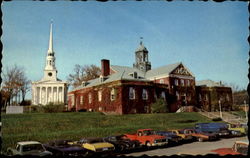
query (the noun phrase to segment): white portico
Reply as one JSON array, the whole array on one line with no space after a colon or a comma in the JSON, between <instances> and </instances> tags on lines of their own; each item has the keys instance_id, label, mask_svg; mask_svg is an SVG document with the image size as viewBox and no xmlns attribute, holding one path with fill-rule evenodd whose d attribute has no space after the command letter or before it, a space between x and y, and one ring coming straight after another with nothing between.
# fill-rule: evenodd
<instances>
[{"instance_id":1,"label":"white portico","mask_svg":"<svg viewBox=\"0 0 250 158\"><path fill-rule=\"evenodd\" d=\"M52 22L50 28L49 46L47 54L45 67L44 70L44 77L39 81L32 82L32 104L35 105L42 104L40 105L45 105L49 103L66 103L67 85L67 83L57 78L57 71L55 65L55 53L53 50L53 33Z\"/></svg>"}]
</instances>

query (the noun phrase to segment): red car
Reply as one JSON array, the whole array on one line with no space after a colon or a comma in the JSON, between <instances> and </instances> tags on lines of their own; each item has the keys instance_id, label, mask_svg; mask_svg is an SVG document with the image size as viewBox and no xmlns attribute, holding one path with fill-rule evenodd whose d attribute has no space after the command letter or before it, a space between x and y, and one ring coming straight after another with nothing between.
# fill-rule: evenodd
<instances>
[{"instance_id":1,"label":"red car","mask_svg":"<svg viewBox=\"0 0 250 158\"><path fill-rule=\"evenodd\" d=\"M125 134L125 137L131 140L136 140L140 142L141 144L149 147L154 146L162 146L167 144L168 142L167 143L167 138L165 136L155 135L155 132L151 129L142 129L138 130L136 134Z\"/></svg>"},{"instance_id":2,"label":"red car","mask_svg":"<svg viewBox=\"0 0 250 158\"><path fill-rule=\"evenodd\" d=\"M228 155L247 155L249 142L241 141L236 141L232 148L222 148L216 149L211 151L214 152L221 156Z\"/></svg>"}]
</instances>

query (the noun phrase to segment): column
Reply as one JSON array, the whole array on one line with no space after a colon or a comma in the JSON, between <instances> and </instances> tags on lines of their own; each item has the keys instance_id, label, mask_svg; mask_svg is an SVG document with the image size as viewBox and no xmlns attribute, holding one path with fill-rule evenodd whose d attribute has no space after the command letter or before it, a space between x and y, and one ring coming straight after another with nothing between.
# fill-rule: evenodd
<instances>
[{"instance_id":1,"label":"column","mask_svg":"<svg viewBox=\"0 0 250 158\"><path fill-rule=\"evenodd\" d=\"M56 102L59 102L59 87L57 85L56 90L57 90L56 95Z\"/></svg>"},{"instance_id":2,"label":"column","mask_svg":"<svg viewBox=\"0 0 250 158\"><path fill-rule=\"evenodd\" d=\"M62 90L62 101L65 105L65 90L63 85Z\"/></svg>"},{"instance_id":3,"label":"column","mask_svg":"<svg viewBox=\"0 0 250 158\"><path fill-rule=\"evenodd\" d=\"M48 100L47 96L48 98L48 87L46 85L45 90L45 104L49 103L47 102Z\"/></svg>"},{"instance_id":4,"label":"column","mask_svg":"<svg viewBox=\"0 0 250 158\"><path fill-rule=\"evenodd\" d=\"M40 87L40 91L39 94L40 92L39 99L39 104L42 104L42 87L40 85L39 89Z\"/></svg>"}]
</instances>

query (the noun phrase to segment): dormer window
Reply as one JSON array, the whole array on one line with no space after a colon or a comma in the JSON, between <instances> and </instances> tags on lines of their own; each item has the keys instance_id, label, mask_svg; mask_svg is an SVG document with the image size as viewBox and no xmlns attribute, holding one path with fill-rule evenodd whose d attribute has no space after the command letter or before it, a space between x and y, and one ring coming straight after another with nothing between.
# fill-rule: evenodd
<instances>
[{"instance_id":1,"label":"dormer window","mask_svg":"<svg viewBox=\"0 0 250 158\"><path fill-rule=\"evenodd\" d=\"M86 81L82 81L82 85L83 87L87 86L88 82Z\"/></svg>"},{"instance_id":2,"label":"dormer window","mask_svg":"<svg viewBox=\"0 0 250 158\"><path fill-rule=\"evenodd\" d=\"M136 79L138 78L138 76L137 72L132 72L134 73L130 73L129 75Z\"/></svg>"}]
</instances>

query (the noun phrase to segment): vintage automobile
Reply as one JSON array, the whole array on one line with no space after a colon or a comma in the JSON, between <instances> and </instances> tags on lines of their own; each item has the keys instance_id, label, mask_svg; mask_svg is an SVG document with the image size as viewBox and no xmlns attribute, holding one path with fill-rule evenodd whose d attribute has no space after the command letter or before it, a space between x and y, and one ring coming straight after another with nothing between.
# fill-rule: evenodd
<instances>
[{"instance_id":1,"label":"vintage automobile","mask_svg":"<svg viewBox=\"0 0 250 158\"><path fill-rule=\"evenodd\" d=\"M114 136L104 137L103 140L104 142L108 142L114 145L115 146L115 150L119 152L125 151L126 150L130 150L138 148L141 146L139 141L135 140L132 140L128 139L123 135L117 135L119 136Z\"/></svg>"},{"instance_id":2,"label":"vintage automobile","mask_svg":"<svg viewBox=\"0 0 250 158\"><path fill-rule=\"evenodd\" d=\"M197 132L204 133L211 133L215 134L219 137L228 137L232 134L231 133L228 129L226 124L224 123L199 123L195 124L195 129Z\"/></svg>"},{"instance_id":3,"label":"vintage automobile","mask_svg":"<svg viewBox=\"0 0 250 158\"><path fill-rule=\"evenodd\" d=\"M231 131L232 135L241 136L246 135L248 131L248 127L243 124L227 124L228 129Z\"/></svg>"},{"instance_id":4,"label":"vintage automobile","mask_svg":"<svg viewBox=\"0 0 250 158\"><path fill-rule=\"evenodd\" d=\"M54 140L42 145L49 151L53 153L53 155L60 156L87 156L89 152L90 151L77 145L74 145L70 144L71 140Z\"/></svg>"},{"instance_id":5,"label":"vintage automobile","mask_svg":"<svg viewBox=\"0 0 250 158\"><path fill-rule=\"evenodd\" d=\"M235 142L232 148L221 148L213 150L211 151L221 156L228 155L247 155L248 151L249 141L235 141Z\"/></svg>"},{"instance_id":6,"label":"vintage automobile","mask_svg":"<svg viewBox=\"0 0 250 158\"><path fill-rule=\"evenodd\" d=\"M154 131L151 129L141 129L137 130L137 133L133 134L125 134L125 137L131 140L136 140L140 142L141 144L141 145L149 147L156 146L162 146L167 144L168 142L166 136L164 136L156 135Z\"/></svg>"},{"instance_id":7,"label":"vintage automobile","mask_svg":"<svg viewBox=\"0 0 250 158\"><path fill-rule=\"evenodd\" d=\"M36 141L23 141L21 142L17 142L16 147L14 148L7 148L7 155L12 156L20 155L23 156L48 156L53 154L49 151L47 151L41 143Z\"/></svg>"},{"instance_id":8,"label":"vintage automobile","mask_svg":"<svg viewBox=\"0 0 250 158\"><path fill-rule=\"evenodd\" d=\"M104 142L102 138L82 138L82 139L72 144L75 144L79 145L84 148L96 153L108 154L115 150L115 146L113 144L106 142Z\"/></svg>"},{"instance_id":9,"label":"vintage automobile","mask_svg":"<svg viewBox=\"0 0 250 158\"><path fill-rule=\"evenodd\" d=\"M190 141L194 138L193 137L192 135L188 133L184 133L184 130L182 129L178 130L170 130L173 134L177 134L176 135L181 137L183 139L181 140L185 142L186 141Z\"/></svg>"},{"instance_id":10,"label":"vintage automobile","mask_svg":"<svg viewBox=\"0 0 250 158\"><path fill-rule=\"evenodd\" d=\"M192 128L188 128L190 129L184 129L184 133L187 134L191 134L192 136L192 137L201 142L206 141L217 140L218 138L216 134L209 133L205 133L199 132Z\"/></svg>"},{"instance_id":11,"label":"vintage automobile","mask_svg":"<svg viewBox=\"0 0 250 158\"><path fill-rule=\"evenodd\" d=\"M166 136L167 140L168 138L168 143L171 144L179 143L182 139L182 137L178 136L175 134L169 131L155 131L156 136L157 135Z\"/></svg>"}]
</instances>

